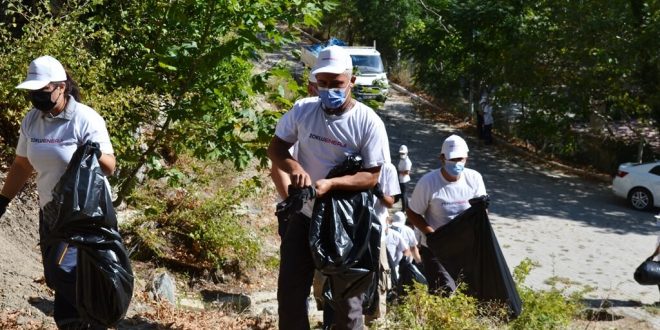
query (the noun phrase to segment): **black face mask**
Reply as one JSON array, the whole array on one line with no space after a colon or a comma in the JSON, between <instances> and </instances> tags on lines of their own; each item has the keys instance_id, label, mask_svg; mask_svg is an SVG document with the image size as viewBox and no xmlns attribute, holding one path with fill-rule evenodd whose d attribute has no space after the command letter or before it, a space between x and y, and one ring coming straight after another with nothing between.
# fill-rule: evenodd
<instances>
[{"instance_id":1,"label":"black face mask","mask_svg":"<svg viewBox=\"0 0 660 330\"><path fill-rule=\"evenodd\" d=\"M43 112L49 112L53 109L56 104L56 102L51 101L51 96L54 91L47 91L37 90L35 91L30 91L29 94L30 100L34 107L39 110Z\"/></svg>"}]
</instances>

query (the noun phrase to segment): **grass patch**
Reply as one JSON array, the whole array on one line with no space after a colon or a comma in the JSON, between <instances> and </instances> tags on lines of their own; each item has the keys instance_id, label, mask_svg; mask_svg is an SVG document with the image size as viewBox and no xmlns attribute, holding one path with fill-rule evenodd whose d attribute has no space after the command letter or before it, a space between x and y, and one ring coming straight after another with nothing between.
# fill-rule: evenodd
<instances>
[{"instance_id":1,"label":"grass patch","mask_svg":"<svg viewBox=\"0 0 660 330\"><path fill-rule=\"evenodd\" d=\"M136 259L161 261L171 266L200 271L221 269L226 273L232 273L238 277L243 273L243 269L254 266L260 261L261 247L257 234L251 229L249 214L243 211L246 206L242 203L256 197L262 191L259 177L236 178L233 171L227 171L222 165L212 164L200 167L186 166L185 162L179 168L186 183L186 188L169 186L168 180L150 180L136 191L131 198L131 202L143 209L143 214L121 227L127 244ZM224 176L217 173L229 173Z\"/></svg>"}]
</instances>

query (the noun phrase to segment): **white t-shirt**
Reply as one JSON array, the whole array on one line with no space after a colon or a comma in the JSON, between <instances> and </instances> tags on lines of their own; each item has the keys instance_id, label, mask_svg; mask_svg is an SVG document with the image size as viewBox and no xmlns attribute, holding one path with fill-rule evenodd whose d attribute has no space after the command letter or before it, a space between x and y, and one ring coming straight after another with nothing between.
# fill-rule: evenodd
<instances>
[{"instance_id":1,"label":"white t-shirt","mask_svg":"<svg viewBox=\"0 0 660 330\"><path fill-rule=\"evenodd\" d=\"M51 116L33 108L25 117L22 122L18 144L16 150L16 155L27 158L37 173L37 186L40 208L46 205L52 198L52 190L63 174L73 154L79 146L89 141L98 142L103 153L114 153L104 119L97 112L85 105L77 102L70 96L65 110L55 117Z\"/></svg>"},{"instance_id":2,"label":"white t-shirt","mask_svg":"<svg viewBox=\"0 0 660 330\"><path fill-rule=\"evenodd\" d=\"M404 239L406 243L409 247L413 247L418 245L418 240L416 236L415 231L411 228L403 224L396 223L391 225L392 228L389 230L394 230L399 232Z\"/></svg>"},{"instance_id":3,"label":"white t-shirt","mask_svg":"<svg viewBox=\"0 0 660 330\"><path fill-rule=\"evenodd\" d=\"M392 229L388 229L386 235L387 233L387 243L386 245L387 251L397 267L399 263L403 257L404 251L408 249L409 247L406 242L402 235L398 232Z\"/></svg>"},{"instance_id":4,"label":"white t-shirt","mask_svg":"<svg viewBox=\"0 0 660 330\"><path fill-rule=\"evenodd\" d=\"M398 182L396 169L392 163L386 163L382 165L378 182L380 185L384 195L388 196L392 196L400 194L400 188ZM374 209L383 229L387 225L388 209L375 195L374 197L375 202L374 205ZM384 240L384 232L382 236Z\"/></svg>"},{"instance_id":5,"label":"white t-shirt","mask_svg":"<svg viewBox=\"0 0 660 330\"><path fill-rule=\"evenodd\" d=\"M493 118L493 110L492 105L488 104L485 104L483 108L484 121L484 125L492 125L494 121Z\"/></svg>"},{"instance_id":6,"label":"white t-shirt","mask_svg":"<svg viewBox=\"0 0 660 330\"><path fill-rule=\"evenodd\" d=\"M463 211L470 208L469 199L487 194L481 174L474 170L465 168L458 180L455 182L449 182L442 176L440 168L426 174L420 179L416 185L409 203L409 208L416 213L423 216L427 222L434 230L446 224L452 219ZM423 236L421 244L425 245L425 240Z\"/></svg>"},{"instance_id":7,"label":"white t-shirt","mask_svg":"<svg viewBox=\"0 0 660 330\"><path fill-rule=\"evenodd\" d=\"M410 171L412 167L412 163L409 157L407 155L405 158L401 158L399 161L398 166L398 170L399 172L406 171ZM399 182L402 183L406 183L410 181L411 179L409 174L404 175L400 174L399 175Z\"/></svg>"},{"instance_id":8,"label":"white t-shirt","mask_svg":"<svg viewBox=\"0 0 660 330\"><path fill-rule=\"evenodd\" d=\"M275 135L286 142L292 143L299 142L298 146L297 159L303 168L310 176L313 183L326 177L329 171L335 166L340 164L350 155L361 155L364 168L373 168L390 161L389 146L387 135L383 122L371 108L357 101L352 109L338 116L325 114L321 108L321 103L317 97L303 98L296 102L291 110L284 114L277 124ZM312 205L308 202L303 209L304 215L311 216Z\"/></svg>"}]
</instances>

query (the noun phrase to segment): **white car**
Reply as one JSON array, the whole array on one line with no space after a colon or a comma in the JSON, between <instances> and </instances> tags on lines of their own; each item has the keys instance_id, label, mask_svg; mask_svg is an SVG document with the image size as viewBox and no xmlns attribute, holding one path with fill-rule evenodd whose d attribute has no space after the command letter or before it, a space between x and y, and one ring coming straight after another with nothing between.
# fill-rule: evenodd
<instances>
[{"instance_id":1,"label":"white car","mask_svg":"<svg viewBox=\"0 0 660 330\"><path fill-rule=\"evenodd\" d=\"M660 207L660 161L640 164L636 163L625 163L620 165L617 173L614 177L612 187L614 194L620 197L626 198L631 206L638 210L649 210L655 207Z\"/></svg>"}]
</instances>

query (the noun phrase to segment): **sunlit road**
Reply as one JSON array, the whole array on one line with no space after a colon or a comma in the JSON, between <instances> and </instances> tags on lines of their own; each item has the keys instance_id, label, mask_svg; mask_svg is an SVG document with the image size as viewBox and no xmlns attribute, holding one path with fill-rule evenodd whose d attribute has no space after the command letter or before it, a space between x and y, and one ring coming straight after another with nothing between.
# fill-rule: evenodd
<instances>
[{"instance_id":1,"label":"sunlit road","mask_svg":"<svg viewBox=\"0 0 660 330\"><path fill-rule=\"evenodd\" d=\"M631 306L640 301L647 304L660 300L657 286L639 286L633 279L634 269L654 251L657 232L652 213L638 212L627 207L625 201L614 197L607 183L593 181L549 169L545 166L509 152L505 148L484 145L469 132L464 134L442 123L435 123L416 115L408 97L395 93L388 101L381 115L386 124L394 164L398 162L398 147L406 143L413 164L412 183L408 188L411 195L414 183L425 173L440 166L438 159L442 141L450 134L456 132L465 137L471 150L467 166L477 170L483 175L487 190L492 199L490 210L491 220L510 268L516 267L525 257L539 263L526 280L526 284L534 288L548 288L553 281L559 287L569 284L571 290L590 287L594 290L587 294L588 302L597 305L605 298L615 306Z\"/></svg>"}]
</instances>

